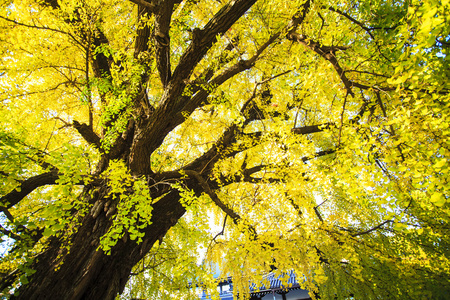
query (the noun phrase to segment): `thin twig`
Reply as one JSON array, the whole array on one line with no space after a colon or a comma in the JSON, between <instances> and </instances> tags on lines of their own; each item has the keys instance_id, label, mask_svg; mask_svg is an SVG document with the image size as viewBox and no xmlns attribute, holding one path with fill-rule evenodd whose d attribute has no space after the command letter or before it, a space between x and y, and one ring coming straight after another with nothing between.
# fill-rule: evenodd
<instances>
[{"instance_id":1,"label":"thin twig","mask_svg":"<svg viewBox=\"0 0 450 300\"><path fill-rule=\"evenodd\" d=\"M92 108L93 110L92 100L91 89L89 77L89 60L90 56L91 36L91 31L89 27L89 31L87 45L86 49L85 70L85 75L87 91L87 97L89 116L89 120L88 125L91 130L92 130L93 126L93 115Z\"/></svg>"},{"instance_id":2,"label":"thin twig","mask_svg":"<svg viewBox=\"0 0 450 300\"><path fill-rule=\"evenodd\" d=\"M71 33L67 32L61 30L48 27L44 27L22 23L15 20L10 19L2 16L0 16L0 18L6 20L6 21L14 23L14 24L27 27L42 30L49 30L54 32L61 33L67 35L72 38L75 42L84 48L84 45L74 37Z\"/></svg>"},{"instance_id":3,"label":"thin twig","mask_svg":"<svg viewBox=\"0 0 450 300\"><path fill-rule=\"evenodd\" d=\"M341 122L339 130L338 143L338 148L340 145L341 139L341 135L343 126L343 122L345 110L347 99L347 98L349 94L348 92L347 92L345 97L343 106L341 114Z\"/></svg>"},{"instance_id":4,"label":"thin twig","mask_svg":"<svg viewBox=\"0 0 450 300\"><path fill-rule=\"evenodd\" d=\"M353 234L351 235L354 237L355 237L366 234L370 233L380 228L386 224L388 223L392 223L394 221L390 220L387 220L378 225L368 230L360 232Z\"/></svg>"}]
</instances>

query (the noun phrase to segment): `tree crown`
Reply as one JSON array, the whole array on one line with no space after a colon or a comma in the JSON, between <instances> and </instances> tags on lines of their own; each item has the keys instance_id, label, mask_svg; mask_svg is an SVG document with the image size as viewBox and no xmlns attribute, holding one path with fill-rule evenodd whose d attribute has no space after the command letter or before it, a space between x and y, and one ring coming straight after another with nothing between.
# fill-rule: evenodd
<instances>
[{"instance_id":1,"label":"tree crown","mask_svg":"<svg viewBox=\"0 0 450 300\"><path fill-rule=\"evenodd\" d=\"M33 280L40 254L54 252L51 269L63 267L82 232L99 232L90 244L98 252L115 257L123 245L142 249L139 259L136 253L126 296L164 298L194 293L187 282L215 291L210 262L220 266L223 277L234 277L237 294L246 295L249 280L258 282L264 273L294 271L313 297L398 298L445 297L449 268L448 251L450 130L449 57L450 7L448 1L339 1L332 4L322 1L189 0L75 1L3 1L0 16L0 98L0 164L1 228L3 244L7 249L0 262L0 272L6 278L2 287L7 293Z\"/></svg>"}]
</instances>

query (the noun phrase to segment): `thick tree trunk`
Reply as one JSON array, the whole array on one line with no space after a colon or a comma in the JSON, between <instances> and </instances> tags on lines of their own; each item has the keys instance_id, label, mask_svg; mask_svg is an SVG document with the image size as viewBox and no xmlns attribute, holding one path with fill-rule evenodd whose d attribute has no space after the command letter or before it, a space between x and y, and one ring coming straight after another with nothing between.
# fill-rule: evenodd
<instances>
[{"instance_id":1,"label":"thick tree trunk","mask_svg":"<svg viewBox=\"0 0 450 300\"><path fill-rule=\"evenodd\" d=\"M90 299L94 300L105 299L114 299L117 294L123 291L133 266L137 264L152 247L156 241L162 238L171 227L175 225L185 212L184 207L180 204L178 191L173 190L153 205L152 223L145 230L145 235L142 243L138 244L125 236L112 248L110 255L106 255L99 247L100 237L106 233L112 222L110 217L106 217L106 212L103 211L95 217L92 212L85 216L80 227L71 240L70 252L65 251L61 242L55 239L51 241L49 247L37 260L33 267L36 271L29 279L29 283L19 288L16 295L11 299L24 299L28 300L37 299L56 299L61 300ZM96 201L103 201L103 198Z\"/></svg>"},{"instance_id":2,"label":"thick tree trunk","mask_svg":"<svg viewBox=\"0 0 450 300\"><path fill-rule=\"evenodd\" d=\"M169 31L174 5L178 0L162 1L131 1L139 4L138 22L144 14L148 17L154 13L155 21L154 31L148 25L137 30L133 64L150 65L146 58L152 51L151 43L155 44L155 57L164 92L154 109L146 99L146 89L152 70L146 70L139 80L140 90L134 91L135 87L121 87L115 92L127 92L132 99L133 120L107 151L103 147L101 137L93 131L91 110L89 124L83 124L73 120L72 126L89 144L99 150L101 157L95 175L99 175L107 169L110 161L119 159L127 165L130 174L136 177L148 176L157 184L159 176L166 180L166 174L154 174L151 168L151 154L159 148L168 134L185 121L187 115L192 113L205 102L210 93L199 86L195 97L183 96L194 70L220 36L225 34L238 19L254 4L257 0L235 0L225 5L201 28L195 28L192 33L192 39L173 70L170 65L170 42ZM96 299L112 299L123 290L133 267L147 254L157 240L162 239L170 228L176 224L186 211L179 201L180 196L176 190L164 190L165 196L153 205L151 222L144 230L145 235L140 245L129 239L127 233L117 242L108 256L99 248L100 240L112 225L114 217L114 207L103 208L113 200L104 198L91 199L89 191L84 192L87 201L94 205L90 212L80 220L80 224L73 235L61 238L51 237L45 251L36 258L31 266L35 272L28 277L29 283L19 287L12 299ZM89 83L89 61L96 78L102 82L112 80L111 68L121 64L101 51L92 56L91 50L108 49L109 45L107 35L102 32L102 26L97 24L92 28L86 25L81 13L89 4L81 4L70 8L71 12L58 13L54 16L65 18L64 22L73 27L86 51L82 56L87 58L85 74ZM173 179L181 180L199 195L203 190L202 185L214 196L205 180L214 163L209 155L216 149L195 160L195 164L187 170L197 179L183 178L178 170L173 170ZM56 167L54 170L27 180L15 191L2 198L7 205L4 210L13 206L38 187L56 183L60 175ZM211 86L217 86L251 66L250 62L242 61L211 80ZM104 124L104 133L115 130L112 125L123 111L115 111L111 120ZM59 1L45 0L39 2L56 10L60 9ZM157 192L151 191L153 200L163 195L162 188ZM235 137L231 136L219 143L227 147L226 141ZM103 192L96 195L106 195L107 186L104 182ZM225 206L216 199L215 203L226 210ZM100 97L105 105L103 92L99 91ZM263 50L253 57L253 63ZM99 112L109 111L105 106ZM125 78L123 85L130 84ZM116 82L110 81L111 86L115 86ZM95 32L92 41L90 33Z\"/></svg>"}]
</instances>

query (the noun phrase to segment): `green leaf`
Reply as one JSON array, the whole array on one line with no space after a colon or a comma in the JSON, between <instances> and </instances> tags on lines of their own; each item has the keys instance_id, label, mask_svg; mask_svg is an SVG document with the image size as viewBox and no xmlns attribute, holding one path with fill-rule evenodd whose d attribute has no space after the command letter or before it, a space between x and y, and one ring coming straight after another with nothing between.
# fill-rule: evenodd
<instances>
[{"instance_id":1,"label":"green leaf","mask_svg":"<svg viewBox=\"0 0 450 300\"><path fill-rule=\"evenodd\" d=\"M43 236L50 236L54 234L55 232L54 233L53 227L46 227L43 232Z\"/></svg>"},{"instance_id":2,"label":"green leaf","mask_svg":"<svg viewBox=\"0 0 450 300\"><path fill-rule=\"evenodd\" d=\"M436 192L430 197L430 201L435 204L435 205L440 207L444 205L446 202L446 200L442 193Z\"/></svg>"},{"instance_id":3,"label":"green leaf","mask_svg":"<svg viewBox=\"0 0 450 300\"><path fill-rule=\"evenodd\" d=\"M437 169L439 169L443 167L443 166L447 164L447 160L444 158L441 159L437 161L433 167Z\"/></svg>"}]
</instances>

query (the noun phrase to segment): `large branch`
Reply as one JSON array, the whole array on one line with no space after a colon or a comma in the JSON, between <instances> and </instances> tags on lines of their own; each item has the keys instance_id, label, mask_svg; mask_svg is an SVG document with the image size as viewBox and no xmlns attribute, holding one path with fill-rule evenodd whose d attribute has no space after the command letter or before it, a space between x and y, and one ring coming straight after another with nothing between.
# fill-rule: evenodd
<instances>
[{"instance_id":1,"label":"large branch","mask_svg":"<svg viewBox=\"0 0 450 300\"><path fill-rule=\"evenodd\" d=\"M21 182L21 184L5 195L0 198L0 211L6 210L12 207L18 203L24 198L38 188L48 185L55 185L62 174L55 168L48 172L31 177ZM81 185L85 184L84 180L88 177L82 176L85 178L74 184ZM97 184L100 182L95 179L91 181L91 184Z\"/></svg>"},{"instance_id":2,"label":"large branch","mask_svg":"<svg viewBox=\"0 0 450 300\"><path fill-rule=\"evenodd\" d=\"M87 142L99 150L102 150L100 137L92 130L92 127L84 123L79 123L78 121L74 120L73 122L73 126L85 140Z\"/></svg>"},{"instance_id":3,"label":"large branch","mask_svg":"<svg viewBox=\"0 0 450 300\"><path fill-rule=\"evenodd\" d=\"M252 67L266 49L278 40L286 30L291 30L302 23L309 9L310 1L308 0L302 5L300 9L292 18L288 25L283 29L270 36L266 42L260 46L252 57L246 60L242 60L225 70L207 83L210 86L217 87L236 75ZM183 108L182 113L186 112L190 113L203 102L204 102L210 93L204 89L199 89L197 93L191 98ZM267 80L269 80L283 75L291 71L287 71ZM178 118L182 117L181 113L180 111ZM258 87L262 82L257 85Z\"/></svg>"},{"instance_id":4,"label":"large branch","mask_svg":"<svg viewBox=\"0 0 450 300\"><path fill-rule=\"evenodd\" d=\"M108 78L111 76L111 72L110 67L112 63L112 57L108 58L106 55L99 51L95 56L92 57L92 65L94 73L97 78ZM92 43L95 49L105 45L109 46L109 42L107 38L103 32L98 28L96 28L96 34L93 39Z\"/></svg>"},{"instance_id":5,"label":"large branch","mask_svg":"<svg viewBox=\"0 0 450 300\"><path fill-rule=\"evenodd\" d=\"M187 79L195 67L211 47L216 41L218 36L223 35L257 0L235 0L226 5L205 25L203 29L195 29L193 32L193 37L190 45L181 58L180 62L174 72L173 79L175 81Z\"/></svg>"},{"instance_id":6,"label":"large branch","mask_svg":"<svg viewBox=\"0 0 450 300\"><path fill-rule=\"evenodd\" d=\"M134 55L136 59L140 53L148 50L149 48L149 40L151 32L150 31L150 27L146 24L138 24L138 28L136 32L135 45L135 51ZM140 22L143 17L148 16L152 13L152 10L145 6L140 6L139 5L137 15L138 13L138 22ZM143 2L147 3L148 2L143 1Z\"/></svg>"},{"instance_id":7,"label":"large branch","mask_svg":"<svg viewBox=\"0 0 450 300\"><path fill-rule=\"evenodd\" d=\"M234 49L239 40L235 39L228 43L224 49L213 59L214 62L193 80L192 83L194 85L193 94L194 94L202 88L202 85L208 84L215 74L217 69L222 67L226 64L232 61L235 56L228 53ZM236 52L236 56L238 55Z\"/></svg>"},{"instance_id":8,"label":"large branch","mask_svg":"<svg viewBox=\"0 0 450 300\"><path fill-rule=\"evenodd\" d=\"M180 112L184 105L182 94L187 84L187 80L194 69L219 36L225 33L257 0L237 0L224 6L205 26L202 30L196 29L192 42L181 58L179 63L166 87L158 107L147 122L138 128L133 144L129 161L132 172L136 174L147 174L151 173L150 162L150 157L154 150L158 148L162 143L167 134L178 125L173 119L173 116Z\"/></svg>"},{"instance_id":9,"label":"large branch","mask_svg":"<svg viewBox=\"0 0 450 300\"><path fill-rule=\"evenodd\" d=\"M183 122L187 116L205 101L210 93L206 89L200 88L191 99L180 95L188 82L188 78L196 65L206 53L216 39L218 34L223 34L224 30L230 27L255 1L245 0L240 1L235 1L231 6L227 5L217 13L215 17L205 26L203 30L194 30L191 44L182 57L179 64L175 70L162 98L160 105L154 113L149 121L149 125L140 132L133 146L133 155L130 159L130 166L133 171L141 174L151 173L149 156L162 142L165 136L174 128ZM227 69L209 81L208 84L215 87L219 86L232 77L252 67L256 61L266 49L281 37L282 33L300 24L304 19L309 7L309 0L302 7L298 16L294 16L291 21L284 30L281 30L270 37L256 52L252 57L247 60L240 61ZM202 37L198 36L202 33Z\"/></svg>"},{"instance_id":10,"label":"large branch","mask_svg":"<svg viewBox=\"0 0 450 300\"><path fill-rule=\"evenodd\" d=\"M197 95L198 92L204 90L205 86L213 86L213 81L211 80L216 73L216 69L220 68L226 64L232 61L234 57L229 55L228 51L232 51L236 46L237 41L231 41L218 56L216 56L213 60L215 63L212 64L194 79L190 81L188 87L191 92L190 95L186 95L181 97L181 103L189 103L192 97L191 95ZM203 99L199 101L202 103L205 103L207 98L211 93L207 93L206 95L202 95ZM215 83L214 87L216 88L219 86ZM228 67L224 72L229 69Z\"/></svg>"},{"instance_id":11,"label":"large branch","mask_svg":"<svg viewBox=\"0 0 450 300\"><path fill-rule=\"evenodd\" d=\"M149 2L145 0L130 0L130 2L132 2L136 4L153 12L156 8L157 7L153 1L151 2Z\"/></svg>"},{"instance_id":12,"label":"large branch","mask_svg":"<svg viewBox=\"0 0 450 300\"><path fill-rule=\"evenodd\" d=\"M161 102L161 106L171 108L175 111L180 112L187 104L183 101L178 101L183 99L179 98L186 85L191 74L194 69L220 35L224 34L257 0L236 0L232 5L228 4L223 7L201 30L197 28L192 33L192 40L190 45L181 58L179 63L174 72L169 86L166 90L166 95ZM266 44L249 60L240 62L231 67L208 83L211 85L218 86L235 75L251 67L256 59L267 46ZM205 97L200 95L189 101L191 109L187 109L189 112L198 103L200 98L202 99ZM171 94L180 99L174 99Z\"/></svg>"},{"instance_id":13,"label":"large branch","mask_svg":"<svg viewBox=\"0 0 450 300\"><path fill-rule=\"evenodd\" d=\"M13 190L4 196L0 198L0 209L8 209L12 207L22 200L25 197L37 188L42 186L55 184L59 176L56 170L34 176L22 182L20 186L17 187Z\"/></svg>"},{"instance_id":14,"label":"large branch","mask_svg":"<svg viewBox=\"0 0 450 300\"><path fill-rule=\"evenodd\" d=\"M299 9L293 17L288 25L288 33L295 32L300 24L302 24L308 13L310 9L311 2L312 1L308 0L303 4L301 5Z\"/></svg>"},{"instance_id":15,"label":"large branch","mask_svg":"<svg viewBox=\"0 0 450 300\"><path fill-rule=\"evenodd\" d=\"M281 31L271 36L257 51L252 57L247 60L242 60L238 62L232 66L228 68L208 82L208 85L212 87L217 87L221 85L229 79L246 70L250 69L265 50L278 39L281 34ZM185 112L191 113L200 105L204 102L211 92L205 89L200 89L189 101L176 116L178 119L182 118Z\"/></svg>"},{"instance_id":16,"label":"large branch","mask_svg":"<svg viewBox=\"0 0 450 300\"><path fill-rule=\"evenodd\" d=\"M164 87L166 87L171 77L170 54L170 39L169 32L170 24L174 6L174 0L166 0L160 5L158 13L156 14L155 23L154 33L155 43L156 64L158 69L161 81Z\"/></svg>"},{"instance_id":17,"label":"large branch","mask_svg":"<svg viewBox=\"0 0 450 300\"><path fill-rule=\"evenodd\" d=\"M291 129L291 131L292 133L302 135L315 133L325 131L323 130L329 129L336 126L332 123L323 123L325 124L312 125L300 127L298 127Z\"/></svg>"}]
</instances>

